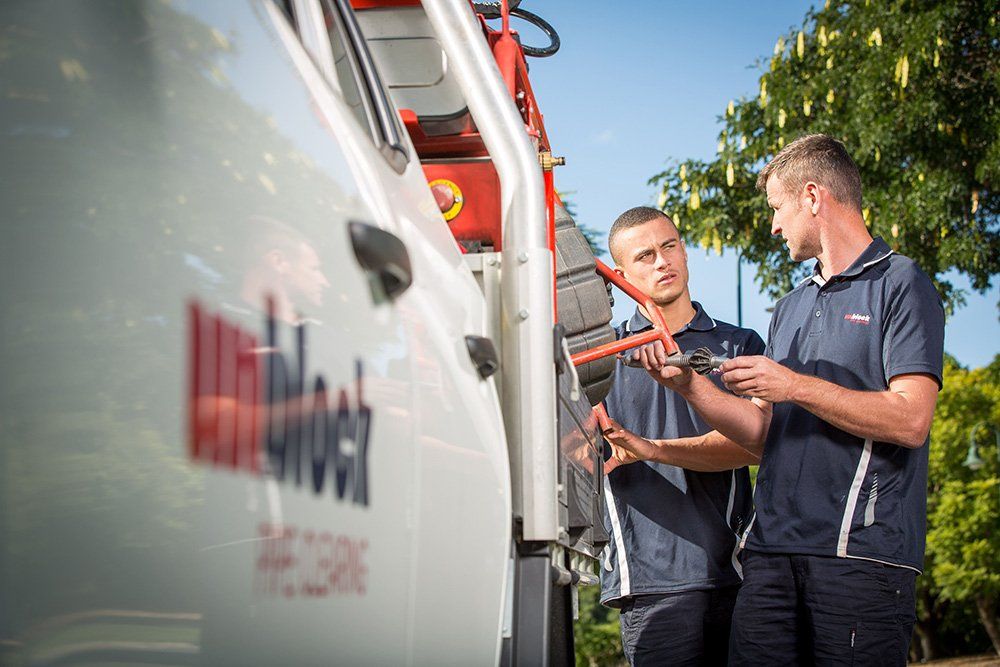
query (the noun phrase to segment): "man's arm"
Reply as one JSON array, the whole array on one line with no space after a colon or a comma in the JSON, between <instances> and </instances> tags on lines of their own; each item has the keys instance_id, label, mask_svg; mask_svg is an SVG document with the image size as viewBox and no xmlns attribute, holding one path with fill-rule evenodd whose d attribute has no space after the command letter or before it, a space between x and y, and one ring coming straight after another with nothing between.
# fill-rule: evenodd
<instances>
[{"instance_id":1,"label":"man's arm","mask_svg":"<svg viewBox=\"0 0 1000 667\"><path fill-rule=\"evenodd\" d=\"M652 440L640 437L612 421L612 429L604 434L612 446L613 458L608 461L605 470L609 472L619 465L645 460L663 463L701 472L719 472L759 463L759 456L738 445L716 431L692 437Z\"/></svg>"},{"instance_id":2,"label":"man's arm","mask_svg":"<svg viewBox=\"0 0 1000 667\"><path fill-rule=\"evenodd\" d=\"M657 341L631 352L633 359L641 364L658 382L680 394L710 426L719 431L721 435L759 458L766 438L771 418L771 405L765 400L747 400L721 390L707 377L694 374L690 370L664 365L667 356L661 343Z\"/></svg>"},{"instance_id":3,"label":"man's arm","mask_svg":"<svg viewBox=\"0 0 1000 667\"><path fill-rule=\"evenodd\" d=\"M931 375L916 373L899 375L890 379L888 390L881 391L863 391L851 390L815 377L798 374L765 357L753 356L729 360L722 366L724 383L732 392L772 402L789 401L795 403L836 427L858 437L913 448L921 448L927 439L938 393L937 381Z\"/></svg>"}]
</instances>

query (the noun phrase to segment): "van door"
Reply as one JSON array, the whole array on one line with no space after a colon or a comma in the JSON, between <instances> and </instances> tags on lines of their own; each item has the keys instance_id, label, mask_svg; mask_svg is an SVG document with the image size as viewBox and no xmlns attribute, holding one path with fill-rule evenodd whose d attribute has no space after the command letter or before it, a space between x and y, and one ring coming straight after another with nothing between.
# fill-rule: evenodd
<instances>
[{"instance_id":1,"label":"van door","mask_svg":"<svg viewBox=\"0 0 1000 667\"><path fill-rule=\"evenodd\" d=\"M270 3L148 2L4 3L0 15L11 36L0 73L11 94L0 109L0 199L4 207L0 268L0 365L0 590L0 662L186 662L190 664L406 663L413 541L414 465L412 338L396 307L406 280L406 246L387 235L358 176L359 144L372 140L348 103L332 98L320 102L306 80L319 75L298 40L294 7Z\"/></svg>"}]
</instances>

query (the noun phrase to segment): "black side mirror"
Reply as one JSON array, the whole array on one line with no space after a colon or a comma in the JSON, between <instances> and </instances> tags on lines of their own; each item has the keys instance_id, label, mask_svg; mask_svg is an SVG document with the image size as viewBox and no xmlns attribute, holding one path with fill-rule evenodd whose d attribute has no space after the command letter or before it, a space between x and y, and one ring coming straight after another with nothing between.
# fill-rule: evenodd
<instances>
[{"instance_id":1,"label":"black side mirror","mask_svg":"<svg viewBox=\"0 0 1000 667\"><path fill-rule=\"evenodd\" d=\"M396 298L408 289L412 282L412 271L410 259L405 244L396 236L370 224L351 221L348 226L354 252L359 264L381 288L387 298L391 300Z\"/></svg>"}]
</instances>

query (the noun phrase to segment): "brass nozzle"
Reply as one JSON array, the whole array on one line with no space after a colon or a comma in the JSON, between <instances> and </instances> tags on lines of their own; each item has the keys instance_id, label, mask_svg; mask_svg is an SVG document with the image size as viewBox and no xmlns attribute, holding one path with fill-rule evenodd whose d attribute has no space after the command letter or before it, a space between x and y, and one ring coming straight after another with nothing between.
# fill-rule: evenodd
<instances>
[{"instance_id":1,"label":"brass nozzle","mask_svg":"<svg viewBox=\"0 0 1000 667\"><path fill-rule=\"evenodd\" d=\"M561 166L565 165L565 157L554 157L550 151L540 151L538 155L539 162L544 172L552 170L554 166Z\"/></svg>"}]
</instances>

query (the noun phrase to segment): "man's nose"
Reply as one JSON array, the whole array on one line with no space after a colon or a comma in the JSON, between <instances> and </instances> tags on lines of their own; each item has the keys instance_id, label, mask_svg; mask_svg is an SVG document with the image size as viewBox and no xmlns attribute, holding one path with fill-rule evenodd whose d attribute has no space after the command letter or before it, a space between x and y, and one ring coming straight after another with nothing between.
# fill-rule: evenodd
<instances>
[{"instance_id":1,"label":"man's nose","mask_svg":"<svg viewBox=\"0 0 1000 667\"><path fill-rule=\"evenodd\" d=\"M771 233L772 236L778 236L781 232L781 227L774 218L773 220L772 218Z\"/></svg>"},{"instance_id":2,"label":"man's nose","mask_svg":"<svg viewBox=\"0 0 1000 667\"><path fill-rule=\"evenodd\" d=\"M656 255L656 261L654 266L657 268L666 268L670 266L670 262L665 252L658 252Z\"/></svg>"}]
</instances>

